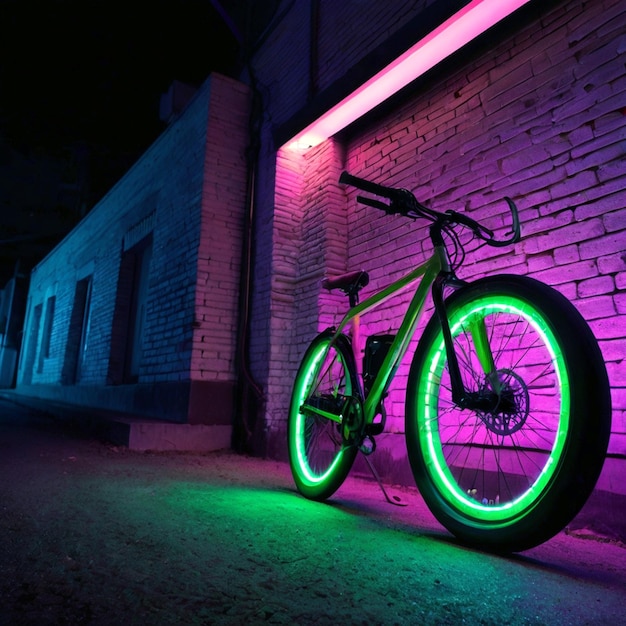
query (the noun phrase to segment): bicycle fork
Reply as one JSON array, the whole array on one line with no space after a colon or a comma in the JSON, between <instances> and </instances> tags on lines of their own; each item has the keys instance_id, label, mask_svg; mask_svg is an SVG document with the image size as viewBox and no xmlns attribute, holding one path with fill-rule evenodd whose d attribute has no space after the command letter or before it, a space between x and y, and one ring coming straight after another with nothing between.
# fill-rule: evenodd
<instances>
[{"instance_id":1,"label":"bicycle fork","mask_svg":"<svg viewBox=\"0 0 626 626\"><path fill-rule=\"evenodd\" d=\"M435 310L441 326L445 346L451 385L452 401L461 408L488 412L493 410L498 404L502 390L502 385L499 379L489 341L486 326L483 318L471 320L469 329L480 365L492 389L491 394L483 391L469 391L464 387L445 304L443 292L445 286L459 288L468 283L457 278L452 268L446 246L442 234L442 224L437 222L431 225L430 235L441 264L441 269L434 281L432 287L432 294Z\"/></svg>"},{"instance_id":2,"label":"bicycle fork","mask_svg":"<svg viewBox=\"0 0 626 626\"><path fill-rule=\"evenodd\" d=\"M456 278L451 271L441 271L433 283L432 288L432 294L435 310L441 326L448 364L448 370L450 377L452 400L459 408L489 412L497 406L502 390L502 384L499 378L489 340L484 318L470 320L469 328L478 361L491 387L491 392L479 391L468 391L463 382L444 300L443 290L446 285L456 288L462 287L466 283Z\"/></svg>"}]
</instances>

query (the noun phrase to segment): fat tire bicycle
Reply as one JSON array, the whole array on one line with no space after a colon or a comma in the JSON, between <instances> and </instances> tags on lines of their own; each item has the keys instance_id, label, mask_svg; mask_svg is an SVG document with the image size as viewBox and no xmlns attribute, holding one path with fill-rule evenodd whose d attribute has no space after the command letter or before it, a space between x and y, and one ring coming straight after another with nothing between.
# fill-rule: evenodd
<instances>
[{"instance_id":1,"label":"fat tire bicycle","mask_svg":"<svg viewBox=\"0 0 626 626\"><path fill-rule=\"evenodd\" d=\"M603 358L594 335L576 308L558 291L530 277L502 273L467 282L456 276L466 254L456 229L463 226L488 246L508 246L521 240L517 206L506 197L513 225L503 240L471 217L454 211L438 212L423 205L407 190L388 187L343 172L339 180L370 195L357 195L357 201L390 214L430 221L429 234L434 250L431 258L388 286L359 303L359 291L369 283L368 273L361 270L321 281L326 289L339 289L349 296L349 309L338 325L321 332L307 348L295 378L287 423L290 468L299 493L312 500L328 499L345 480L359 451L368 456L376 450L375 437L385 428L384 398L416 330L430 290L435 311L418 339L409 372L405 406L405 434L408 459L419 491L437 520L462 542L487 550L513 552L535 547L563 529L581 509L596 484L606 455L611 425L610 388ZM363 351L359 331L360 317L415 284L414 291L396 334L368 336ZM363 353L361 374L356 366Z\"/></svg>"}]
</instances>

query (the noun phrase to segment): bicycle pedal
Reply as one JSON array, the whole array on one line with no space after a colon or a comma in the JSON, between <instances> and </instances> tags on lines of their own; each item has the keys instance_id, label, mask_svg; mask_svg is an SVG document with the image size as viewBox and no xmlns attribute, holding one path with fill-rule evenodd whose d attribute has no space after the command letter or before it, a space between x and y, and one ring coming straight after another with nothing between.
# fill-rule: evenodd
<instances>
[{"instance_id":1,"label":"bicycle pedal","mask_svg":"<svg viewBox=\"0 0 626 626\"><path fill-rule=\"evenodd\" d=\"M368 433L360 444L359 449L366 457L372 454L376 449L376 443L374 439Z\"/></svg>"}]
</instances>

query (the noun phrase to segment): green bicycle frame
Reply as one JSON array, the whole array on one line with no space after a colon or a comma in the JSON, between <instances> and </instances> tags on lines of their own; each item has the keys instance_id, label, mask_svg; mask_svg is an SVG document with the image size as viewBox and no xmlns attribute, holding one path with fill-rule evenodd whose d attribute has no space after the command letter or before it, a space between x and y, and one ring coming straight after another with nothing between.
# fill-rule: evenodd
<instances>
[{"instance_id":1,"label":"green bicycle frame","mask_svg":"<svg viewBox=\"0 0 626 626\"><path fill-rule=\"evenodd\" d=\"M377 408L393 377L399 364L407 350L420 318L428 292L431 286L445 263L445 251L436 250L432 257L403 277L394 282L379 292L374 294L348 311L337 328L332 340L331 345L350 323L358 322L361 315L378 307L399 292L414 283L420 281L408 307L403 320L366 398L363 405L365 424L371 424L376 416ZM319 412L313 407L306 407L313 412ZM341 416L334 416L335 421L341 421ZM356 351L359 346L352 346Z\"/></svg>"},{"instance_id":2,"label":"green bicycle frame","mask_svg":"<svg viewBox=\"0 0 626 626\"><path fill-rule=\"evenodd\" d=\"M358 331L360 316L379 306L413 283L419 282L397 333L363 402L364 424L372 424L379 410L379 406L399 365L407 350L420 318L429 289L432 287L435 310L441 323L449 364L453 400L459 406L465 408L482 408L481 399L472 394L467 394L461 379L457 358L452 345L452 337L443 301L443 285L448 284L457 287L464 283L456 279L450 269L445 245L435 246L435 251L431 258L404 276L350 309L334 332L329 348L351 323L352 331L352 346L355 358L358 363L359 338ZM498 392L500 386L483 319L475 319L470 322L470 331L475 343L478 358L484 372L491 380L494 391ZM307 412L341 423L350 403L347 399L340 414L334 414L319 407L305 402L304 407ZM323 359L319 363L321 369Z\"/></svg>"}]
</instances>

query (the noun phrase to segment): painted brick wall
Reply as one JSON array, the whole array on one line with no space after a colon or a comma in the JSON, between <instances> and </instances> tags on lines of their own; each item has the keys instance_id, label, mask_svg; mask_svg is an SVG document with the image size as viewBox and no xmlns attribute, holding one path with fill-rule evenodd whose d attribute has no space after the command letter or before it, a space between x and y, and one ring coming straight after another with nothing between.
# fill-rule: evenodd
<instances>
[{"instance_id":1,"label":"painted brick wall","mask_svg":"<svg viewBox=\"0 0 626 626\"><path fill-rule=\"evenodd\" d=\"M264 113L261 130L261 149L256 177L255 246L252 304L250 315L250 334L251 372L264 391L265 417L269 432L283 426L286 413L285 400L299 356L285 359L280 343L289 337L289 345L293 346L295 315L293 307L294 293L290 286L299 271L296 266L299 252L298 242L302 232L298 220L305 161L292 154L278 155L272 131L290 118L308 103L315 91L323 89L346 72L351 65L376 48L382 40L394 33L433 0L412 1L398 0L383 3L355 0L344 2L320 2L319 17L318 67L311 66L311 42L312 30L310 6L306 3L290 3L285 0L276 12L283 17L270 32L264 44L256 53L252 62L256 86L263 101ZM318 321L305 322L298 320L298 328L318 327Z\"/></svg>"},{"instance_id":2,"label":"painted brick wall","mask_svg":"<svg viewBox=\"0 0 626 626\"><path fill-rule=\"evenodd\" d=\"M624 163L626 130L625 10L622 2L606 0L590 3L574 0L538 10L539 19L510 32L493 46L460 58L409 94L394 112L374 122L344 143L334 139L302 156L281 149L276 166L276 184L282 191L274 197L276 212L291 229L273 229L273 263L292 277L313 275L312 283L300 289L309 294L318 276L344 264L348 269L366 268L371 273L373 287L384 285L425 255L424 233L408 222L379 215L372 209L358 207L351 192L345 205L351 242L343 261L312 247L325 241L313 235L308 241L303 226L318 209L320 180L312 172L345 150L345 167L355 173L388 184L408 187L434 208L463 210L502 233L507 209L502 197L510 194L520 206L524 240L513 249L470 249L463 276L471 279L497 269L527 274L551 284L572 300L588 321L599 340L609 370L614 408L611 454L626 454L626 378L622 362L626 351L626 257L626 168ZM300 307L297 328L271 328L270 343L287 345L280 365L270 364L267 376L268 424L276 433L273 448L279 452L288 403L288 368L294 368L293 345L303 350L311 324ZM401 372L390 397L391 431L402 432L405 372ZM321 293L316 305L307 308L321 327L340 304ZM337 21L337 32L326 14L325 38L349 41L350 21ZM286 310L296 291L274 280L270 297L272 302L282 301ZM376 40L379 26L353 23L364 43ZM392 306L369 329L382 330L394 316ZM274 101L269 108L279 117L289 116L278 105L293 106L294 101ZM346 72L328 57L328 79ZM338 251L343 243L326 236L326 245ZM302 79L308 69L303 51L300 56ZM322 12L331 11L330 4L322 3Z\"/></svg>"},{"instance_id":3,"label":"painted brick wall","mask_svg":"<svg viewBox=\"0 0 626 626\"><path fill-rule=\"evenodd\" d=\"M344 193L336 185L343 163L343 150L332 142L328 142L315 151L317 159L288 152L280 152L277 164L280 176L277 180L274 209L274 232L275 252L273 263L271 317L269 321L269 333L272 339L267 384L266 426L270 431L279 432L283 429L286 413L285 398L289 398L294 375L306 345L317 332L331 323L331 315L338 311L336 295L320 295L320 282L325 274L345 272L347 245L347 218Z\"/></svg>"},{"instance_id":4,"label":"painted brick wall","mask_svg":"<svg viewBox=\"0 0 626 626\"><path fill-rule=\"evenodd\" d=\"M362 59L366 53L385 43L398 29L438 0L395 0L384 2L375 2L359 0L346 0L342 2L336 2L332 0L321 0L319 9L318 26L319 39L318 41L317 86L321 91L330 86L335 81L343 77L348 69Z\"/></svg>"},{"instance_id":5,"label":"painted brick wall","mask_svg":"<svg viewBox=\"0 0 626 626\"><path fill-rule=\"evenodd\" d=\"M181 350L181 344L191 339L192 332L195 267L194 259L198 245L198 229L188 227L198 224L208 97L211 91L207 83L204 93L193 102L183 123L171 125L124 177L62 242L33 270L29 296L30 308L43 301L51 289L56 291L56 312L51 342L51 356L40 373L35 371L31 380L35 384L57 384L61 381L62 364L76 282L92 274L91 319L88 340L88 356L80 383L84 385L102 385L106 383L113 314L124 234L156 210L157 214L154 230L154 255L150 271L150 293L146 323L145 363L140 376L147 382L189 375L190 348Z\"/></svg>"},{"instance_id":6,"label":"painted brick wall","mask_svg":"<svg viewBox=\"0 0 626 626\"><path fill-rule=\"evenodd\" d=\"M201 221L197 253L197 281L195 287L195 312L190 376L192 380L221 380L234 381L241 252L247 173L245 150L248 144L249 90L242 84L232 81L221 80L213 84L208 117L206 153L202 181Z\"/></svg>"},{"instance_id":7,"label":"painted brick wall","mask_svg":"<svg viewBox=\"0 0 626 626\"><path fill-rule=\"evenodd\" d=\"M626 38L622 27L626 14L622 3L609 1L590 3L570 2L546 15L543 20L523 30L412 99L396 115L386 118L348 146L347 168L364 176L413 189L434 208L463 210L500 232L507 208L500 198L509 195L520 205L524 241L513 249L480 249L468 257L463 276L472 279L489 272L505 270L529 275L554 286L572 300L587 319L603 349L611 383L614 408L613 433L609 453L626 454L626 381L622 363L626 349L626 320L623 309L623 289L626 272L626 116L623 106L626 101L626 71L623 62ZM374 273L374 285L382 285L395 271L423 258L424 232L383 217L373 217L368 209L356 209L351 203L352 263L383 263ZM406 372L401 373L392 402L399 423ZM380 258L386 251L375 243L381 234L397 244L389 259Z\"/></svg>"},{"instance_id":8,"label":"painted brick wall","mask_svg":"<svg viewBox=\"0 0 626 626\"><path fill-rule=\"evenodd\" d=\"M272 29L264 44L256 53L253 60L253 67L271 117L272 126L281 124L309 102L310 98L344 76L351 67L389 38L403 26L437 0L390 0L383 3L369 0L347 0L340 2L325 0L320 1L317 28L313 23L314 17L309 3L284 0L276 13L282 17ZM317 57L316 63L311 57Z\"/></svg>"}]
</instances>

